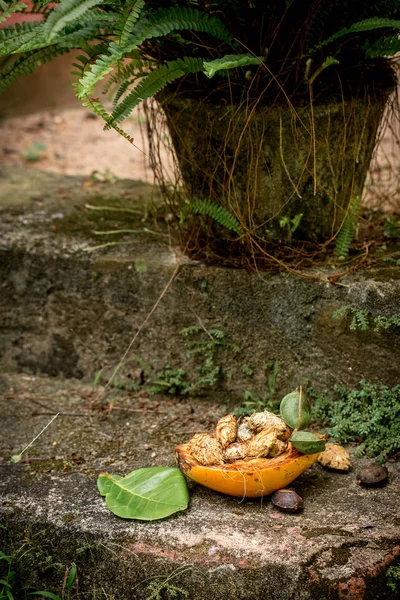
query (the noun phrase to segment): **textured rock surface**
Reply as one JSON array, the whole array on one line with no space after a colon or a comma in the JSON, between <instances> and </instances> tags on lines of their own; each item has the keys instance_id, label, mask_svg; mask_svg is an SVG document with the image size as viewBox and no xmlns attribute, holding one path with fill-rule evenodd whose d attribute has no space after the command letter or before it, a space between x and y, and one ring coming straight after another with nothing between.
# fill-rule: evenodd
<instances>
[{"instance_id":1,"label":"textured rock surface","mask_svg":"<svg viewBox=\"0 0 400 600\"><path fill-rule=\"evenodd\" d=\"M294 515L278 514L269 502L242 502L193 485L189 511L159 523L124 522L108 512L96 488L96 478L102 470L123 475L140 466L173 465L173 448L196 432L211 430L228 406L242 399L245 388L263 394L271 370L262 366L280 361L276 389L283 394L308 381L321 388L336 382L355 385L361 377L390 385L398 384L399 328L382 332L349 330L349 319L332 320L332 311L348 304L388 317L398 313L399 269L371 269L341 280L341 288L326 284L326 273L314 273L315 279L278 274L256 274L211 267L186 259L179 245L169 237L168 219L148 217L152 189L139 182L89 183L85 180L4 168L0 172L0 364L1 426L0 477L1 549L12 556L18 582L63 595L65 571L73 562L78 566L79 596L149 599L154 583L166 580L185 589L193 600L209 598L235 600L266 599L293 600L351 598L360 600L396 598L386 584L385 570L398 559L400 545L398 503L400 481L399 464L389 464L390 483L382 489L361 489L354 475L366 462L360 459L349 474L330 473L315 465L295 481L295 489L304 499L304 512ZM126 382L150 382L167 362L175 368L185 366L189 378L199 377L196 368L204 362L204 355L188 358L182 327L198 326L204 343L212 327L227 334L213 359L223 375L208 397L194 396L185 402L167 397L149 400L143 391L93 390L88 383L102 367L104 379L124 359L120 372ZM29 460L12 466L9 459L32 440L58 410L61 415L24 455ZM134 229L135 233L100 237L94 231ZM93 246L117 240L121 243L90 252ZM85 208L87 203L113 208L104 212ZM230 344L237 344L241 352L234 352ZM138 212L120 213L124 207Z\"/></svg>"},{"instance_id":2,"label":"textured rock surface","mask_svg":"<svg viewBox=\"0 0 400 600\"><path fill-rule=\"evenodd\" d=\"M189 510L165 521L148 523L122 520L108 512L96 488L96 478L101 470L125 475L137 467L174 464L173 447L190 436L187 430L210 430L223 412L204 400L160 402L135 394L124 394L115 401L115 409L108 411L111 397L93 393L90 387L75 380L57 380L14 375L2 383L1 421L7 432L1 442L0 483L1 548L16 557L14 566L22 583L61 594L65 570L73 563L77 564L80 594L94 594L96 589L119 600L150 597L149 583L164 580L173 573L171 582L186 590L190 599L243 600L261 598L291 600L346 598L347 589L364 589L363 594L349 596L360 600L395 598L386 584L385 569L399 557L400 541L397 501L400 490L400 464L389 463L390 483L382 489L364 489L357 485L355 473L367 460L355 460L353 470L348 474L332 473L315 464L292 484L304 501L304 511L294 515L278 513L267 497L262 501L247 501L223 496L192 484ZM11 466L9 456L20 452L57 410L61 414L25 454L27 462Z\"/></svg>"},{"instance_id":3,"label":"textured rock surface","mask_svg":"<svg viewBox=\"0 0 400 600\"><path fill-rule=\"evenodd\" d=\"M226 336L213 361L221 367L220 388L242 396L244 388L262 394L273 362L279 361L278 389L284 393L310 380L317 388L337 382L356 385L361 378L392 385L398 384L400 340L398 327L379 332L349 330L349 318L332 319L333 310L348 304L388 317L398 313L400 278L398 268L372 268L341 279L341 286L326 284L327 272L309 273L307 278L287 274L249 273L239 270L208 267L185 257L179 244L170 238L167 221L146 216L154 200L153 188L140 182L120 181L113 184L95 184L82 178L64 177L3 166L0 181L0 303L1 309L0 360L3 368L71 377L91 377L102 368L111 370L125 357L124 373L130 375L140 367L134 353L156 371L168 363L174 368L184 366L193 378L202 358L187 359L187 342L180 332L182 328L196 326L206 342L209 338L203 328L223 331ZM134 229L134 233L99 235L93 232L118 229ZM112 207L109 211L88 210L84 205L89 201L92 205ZM140 333L126 356L125 352L140 328ZM112 243L99 250L88 252L93 246ZM235 353L229 343L237 344L241 352ZM119 210L124 207L135 212L124 213ZM157 303L157 309L147 318Z\"/></svg>"}]
</instances>

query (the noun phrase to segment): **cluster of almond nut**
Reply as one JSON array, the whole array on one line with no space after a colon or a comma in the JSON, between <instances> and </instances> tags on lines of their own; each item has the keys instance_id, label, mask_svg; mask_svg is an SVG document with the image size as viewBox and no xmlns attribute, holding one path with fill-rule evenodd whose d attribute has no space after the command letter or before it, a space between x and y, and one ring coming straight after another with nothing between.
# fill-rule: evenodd
<instances>
[{"instance_id":1,"label":"cluster of almond nut","mask_svg":"<svg viewBox=\"0 0 400 600\"><path fill-rule=\"evenodd\" d=\"M204 433L195 435L188 443L188 448L192 456L202 465L215 465L233 462L239 460L254 458L274 458L284 453L288 445L288 439L291 435L293 430L278 416L267 411L255 413L248 417L238 419L233 415L226 415L219 420L216 427L215 434Z\"/></svg>"}]
</instances>

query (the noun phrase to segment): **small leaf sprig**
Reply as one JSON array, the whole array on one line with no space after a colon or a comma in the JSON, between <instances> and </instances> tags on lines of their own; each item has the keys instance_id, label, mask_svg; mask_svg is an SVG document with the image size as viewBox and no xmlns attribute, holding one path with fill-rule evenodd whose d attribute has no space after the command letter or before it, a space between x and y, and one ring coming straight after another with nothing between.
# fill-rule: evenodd
<instances>
[{"instance_id":1,"label":"small leaf sprig","mask_svg":"<svg viewBox=\"0 0 400 600\"><path fill-rule=\"evenodd\" d=\"M301 385L299 390L295 390L284 397L281 402L280 407L281 416L287 425L291 427L294 431L289 439L293 446L300 452L306 454L311 454L323 452L325 448L325 441L315 434L311 432L304 431L309 425L311 421L311 406L305 394L303 394Z\"/></svg>"}]
</instances>

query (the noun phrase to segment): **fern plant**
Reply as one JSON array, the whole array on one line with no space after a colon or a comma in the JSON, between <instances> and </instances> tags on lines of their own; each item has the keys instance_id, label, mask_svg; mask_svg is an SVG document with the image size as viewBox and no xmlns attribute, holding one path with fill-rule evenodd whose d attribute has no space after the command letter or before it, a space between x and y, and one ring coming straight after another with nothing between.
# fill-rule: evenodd
<instances>
[{"instance_id":1,"label":"fern plant","mask_svg":"<svg viewBox=\"0 0 400 600\"><path fill-rule=\"evenodd\" d=\"M309 394L314 400L313 410L316 420L321 424L327 426L329 434L336 440L345 442L357 440L362 442L356 449L355 455L376 457L377 461L384 462L393 453L397 452L400 448L399 430L400 426L400 386L396 386L391 389L383 385L379 386L366 381L362 380L358 389L351 390L339 385L334 386L333 393L325 391L319 394L312 390L308 390Z\"/></svg>"},{"instance_id":2,"label":"fern plant","mask_svg":"<svg viewBox=\"0 0 400 600\"><path fill-rule=\"evenodd\" d=\"M244 97L250 93L256 96L267 86L271 95L287 94L292 89L307 91L307 83L317 73L320 81L321 65L330 64L323 72L336 68L354 68L361 58L368 66L382 56L392 56L400 51L398 9L398 1L366 2L356 10L348 1L336 2L334 16L329 2L324 0L316 5L296 0L286 7L277 2L260 0L228 2L224 0L173 0L166 2L155 0L61 0L55 4L43 0L33 0L30 7L23 2L2 0L0 4L0 18L5 24L0 31L0 56L9 58L2 64L0 91L10 85L20 76L34 71L37 66L73 49L82 50L74 66L76 96L90 109L105 120L105 129L113 128L132 141L120 125L143 99L155 97L163 88L183 79L189 89L204 90L204 94L215 93L232 101L232 93ZM8 26L7 21L16 12L25 14L36 13L44 20ZM113 91L114 109L108 113L100 99L98 84L103 84L105 91ZM220 84L228 77L229 85ZM318 14L318 29L315 23Z\"/></svg>"},{"instance_id":3,"label":"fern plant","mask_svg":"<svg viewBox=\"0 0 400 600\"><path fill-rule=\"evenodd\" d=\"M392 330L400 326L400 314L394 314L390 316L380 315L382 314L373 315L370 311L349 305L344 305L332 313L332 318L336 319L352 317L348 328L353 331L366 331L371 330L375 332L380 332L388 330Z\"/></svg>"},{"instance_id":4,"label":"fern plant","mask_svg":"<svg viewBox=\"0 0 400 600\"><path fill-rule=\"evenodd\" d=\"M32 3L35 11L44 15L44 21L6 27L0 30L0 55L14 58L4 64L0 72L1 76L0 91L10 85L19 77L33 71L37 66L73 49L80 49L84 52L78 56L73 66L77 80L74 86L77 96L85 106L104 119L106 129L113 128L129 140L133 141L119 126L142 100L153 97L170 83L188 74L194 75L202 72L209 77L221 70L236 69L260 63L262 59L255 58L252 54L229 55L223 63L183 54L174 60L158 61L153 58L146 58L147 45L155 40L175 35L182 31L196 32L215 39L218 47L236 49L237 45L227 28L218 18L196 8L175 6L173 1L170 7L153 9L145 0L110 1L100 0L61 0L55 7L49 8L48 3L41 0ZM3 1L0 5L3 9L2 19L6 20L16 11L28 13L28 6L22 2L7 3ZM105 92L113 87L114 109L110 114L101 101L96 88L102 82Z\"/></svg>"},{"instance_id":5,"label":"fern plant","mask_svg":"<svg viewBox=\"0 0 400 600\"><path fill-rule=\"evenodd\" d=\"M350 202L341 228L337 236L335 246L334 255L341 260L347 259L349 253L349 249L352 242L357 225L360 207L360 198L356 195Z\"/></svg>"},{"instance_id":6,"label":"fern plant","mask_svg":"<svg viewBox=\"0 0 400 600\"><path fill-rule=\"evenodd\" d=\"M203 200L196 198L190 203L182 208L180 212L180 224L183 225L185 217L189 214L198 215L205 215L211 218L225 228L234 232L240 236L242 233L242 229L238 220L226 209L222 206L213 202Z\"/></svg>"},{"instance_id":7,"label":"fern plant","mask_svg":"<svg viewBox=\"0 0 400 600\"><path fill-rule=\"evenodd\" d=\"M292 0L288 2L269 0L62 0L56 2L33 0L29 4L13 0L0 0L0 57L0 92L12 84L18 77L33 72L38 66L72 50L79 50L73 65L75 93L82 104L104 120L104 129L113 129L133 143L124 123L138 104L153 97L161 101L181 91L189 100L201 98L204 104L220 107L245 107L250 117L242 129L249 131L248 123L258 106L282 106L289 101L294 115L292 100L303 106L337 98L346 99L367 97L370 92L384 102L394 85L395 77L390 61L400 50L399 0L367 0L360 4L345 0ZM241 148L245 148L244 136L238 137L237 148L229 148L227 129L221 137L225 144L210 168L197 167L197 179L212 181L212 193L188 184L181 163L179 169L193 204L183 208L181 220L189 213L208 216L238 236L258 237L270 216L261 214L259 222L253 217L256 204L269 194L259 193L251 181L264 179L253 166L266 164L266 173L276 172L262 154L257 141L246 151L252 170L238 164ZM288 206L288 238L296 231L296 236L307 232L307 219L295 178L287 166L280 141L280 162L300 201L294 211ZM337 239L336 256L346 258L354 229L356 211L351 205ZM42 20L13 25L7 24L15 13L26 15L33 13ZM223 206L239 206L240 202L247 208L233 216ZM314 147L314 196L318 181ZM294 215L303 215L300 226L293 221ZM334 200L340 208L347 200L338 199ZM314 145L318 136L310 130ZM334 195L327 192L329 203ZM111 106L105 99L112 98Z\"/></svg>"}]
</instances>

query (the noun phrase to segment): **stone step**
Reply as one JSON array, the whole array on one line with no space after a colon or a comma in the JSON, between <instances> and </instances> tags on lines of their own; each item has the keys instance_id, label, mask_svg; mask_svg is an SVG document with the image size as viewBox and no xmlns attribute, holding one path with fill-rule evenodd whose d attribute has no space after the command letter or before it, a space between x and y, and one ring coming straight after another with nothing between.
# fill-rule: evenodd
<instances>
[{"instance_id":1,"label":"stone step","mask_svg":"<svg viewBox=\"0 0 400 600\"><path fill-rule=\"evenodd\" d=\"M355 386L362 378L392 386L398 383L400 344L399 327L375 332L373 322L367 331L349 329L351 318L334 319L332 315L339 307L350 306L388 317L398 314L398 300L400 289L399 269L385 264L347 274L334 285L327 279L337 272L331 268L298 273L261 273L206 265L187 257L177 239L170 232L168 213L152 187L141 182L122 180L102 184L84 177L69 177L3 166L0 173L0 364L4 370L92 380L101 369L105 380L120 365L118 375L126 383L147 384L155 379L169 381L164 369L185 370L178 376L198 393L223 394L227 402L243 400L244 390L262 397L271 381L279 395L290 391L298 385L312 383L317 389L337 382ZM97 232L125 230L123 235L101 235ZM213 383L213 387L201 386L200 377ZM278 377L274 379L273 366L278 366Z\"/></svg>"},{"instance_id":2,"label":"stone step","mask_svg":"<svg viewBox=\"0 0 400 600\"><path fill-rule=\"evenodd\" d=\"M171 584L182 588L192 600L278 599L393 598L384 570L397 559L400 544L398 524L399 464L389 464L391 481L384 489L361 489L354 476L366 460L355 460L352 473L345 475L325 471L315 464L293 483L305 502L304 512L293 515L278 513L269 502L231 498L191 484L191 505L186 512L160 522L125 521L108 512L95 484L101 470L124 475L139 467L174 465L174 448L197 432L212 430L219 416L243 399L245 389L262 396L270 382L277 397L308 381L320 388L338 382L354 385L362 378L390 385L398 384L399 331L351 331L347 319L333 320L332 311L346 304L389 317L398 313L399 272L392 268L370 268L342 278L338 287L328 283L332 270L308 272L302 278L293 273L254 273L212 266L188 259L169 229L170 216L160 204L155 191L142 182L120 181L109 183L3 167L0 171L0 359L1 427L0 478L1 550L14 557L12 565L20 585L65 596L65 572L76 563L80 588L73 587L71 599L88 595L124 600L157 598L155 585L160 584L159 597L172 596ZM192 388L187 400L173 395L148 397L147 388L160 378L166 390L173 391L168 363L181 384ZM58 411L60 415L24 455L24 461L13 465L9 458L23 449ZM118 228L135 230L118 238L94 233ZM103 386L118 367L118 375L107 389ZM213 386L201 386L198 378L207 377Z\"/></svg>"},{"instance_id":3,"label":"stone step","mask_svg":"<svg viewBox=\"0 0 400 600\"><path fill-rule=\"evenodd\" d=\"M188 510L163 521L147 522L121 519L109 512L96 487L96 479L101 471L125 475L139 467L174 466L174 447L191 437L191 432L210 430L224 410L206 399L149 398L142 392L123 392L117 399L113 390L93 387L76 380L15 374L3 375L0 383L2 436L0 450L0 529L1 549L12 557L18 585L65 595L65 575L73 563L77 568L77 577L69 598L96 597L146 600L157 597L169 598L168 585L185 590L177 598L228 600L297 600L343 598L384 600L396 597L387 584L386 569L399 558L400 546L398 503L400 488L400 464L389 463L390 483L381 489L364 489L356 484L356 472L369 461L353 458L353 470L347 474L326 471L316 463L292 483L305 502L302 513L289 514L278 512L267 498L252 501L222 495L195 484L190 485L191 500ZM9 458L23 449L58 411L59 415L24 455L24 461L13 465ZM156 585L165 590L154 595Z\"/></svg>"}]
</instances>

